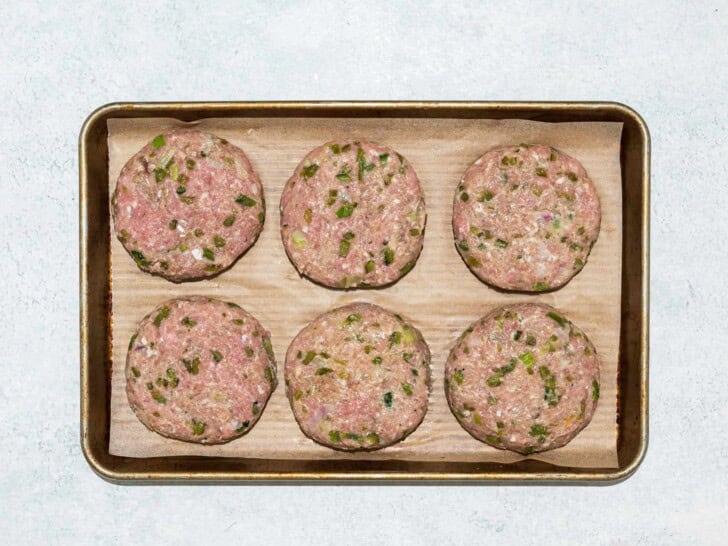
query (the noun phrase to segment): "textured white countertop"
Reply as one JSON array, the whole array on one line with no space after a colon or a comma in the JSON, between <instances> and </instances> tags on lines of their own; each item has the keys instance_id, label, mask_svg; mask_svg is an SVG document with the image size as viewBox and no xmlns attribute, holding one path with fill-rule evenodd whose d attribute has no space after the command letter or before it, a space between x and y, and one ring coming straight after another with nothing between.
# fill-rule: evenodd
<instances>
[{"instance_id":1,"label":"textured white countertop","mask_svg":"<svg viewBox=\"0 0 728 546\"><path fill-rule=\"evenodd\" d=\"M728 512L728 361L724 350L728 330L727 249L728 9L726 2L535 2L511 0L494 6L462 0L424 7L424 2L387 2L376 6L344 0L337 2L210 2L86 2L83 10L73 2L5 2L0 8L0 155L0 307L3 311L0 357L3 434L0 482L0 541L6 544L86 544L243 543L487 544L493 537L503 544L629 544L726 543L720 531ZM98 105L117 100L253 100L257 99L394 99L611 100L625 102L644 115L652 133L652 257L650 448L642 467L626 482L609 487L384 486L215 486L135 487L111 485L93 474L82 456L79 441L79 399L77 134L84 119Z\"/></svg>"}]
</instances>

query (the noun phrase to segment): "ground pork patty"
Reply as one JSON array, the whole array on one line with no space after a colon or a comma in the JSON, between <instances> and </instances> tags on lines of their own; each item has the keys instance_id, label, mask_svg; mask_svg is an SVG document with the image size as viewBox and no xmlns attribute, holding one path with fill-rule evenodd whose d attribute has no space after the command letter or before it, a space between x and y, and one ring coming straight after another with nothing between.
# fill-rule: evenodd
<instances>
[{"instance_id":1,"label":"ground pork patty","mask_svg":"<svg viewBox=\"0 0 728 546\"><path fill-rule=\"evenodd\" d=\"M468 168L455 193L453 209L453 229L456 247L471 270L484 282L506 290L541 291L559 288L582 269L599 233L601 214L600 203L596 189L583 167L577 160L549 146L522 144L489 151Z\"/></svg>"},{"instance_id":2,"label":"ground pork patty","mask_svg":"<svg viewBox=\"0 0 728 546\"><path fill-rule=\"evenodd\" d=\"M235 304L198 296L170 300L158 306L141 321L129 344L125 371L129 403L140 421L152 430L170 438L206 444L222 443L242 435L251 429L259 418L276 384L276 367L269 334L254 317Z\"/></svg>"},{"instance_id":3,"label":"ground pork patty","mask_svg":"<svg viewBox=\"0 0 728 546\"><path fill-rule=\"evenodd\" d=\"M550 306L539 304L520 304L497 308L465 330L450 353L445 369L445 390L450 407L460 423L474 437L495 447L527 454L561 447L575 437L590 421L595 411L599 395L599 360L594 347L583 332L560 312Z\"/></svg>"},{"instance_id":4,"label":"ground pork patty","mask_svg":"<svg viewBox=\"0 0 728 546\"><path fill-rule=\"evenodd\" d=\"M112 207L117 237L141 269L176 282L210 276L228 267L254 243L262 228L265 214L264 194L260 181L243 151L223 138L193 130L178 130L158 135L128 161L121 171L112 200Z\"/></svg>"},{"instance_id":5,"label":"ground pork patty","mask_svg":"<svg viewBox=\"0 0 728 546\"><path fill-rule=\"evenodd\" d=\"M300 273L321 284L332 287L380 286L392 283L408 272L414 266L422 248L426 218L424 195L415 171L403 156L388 147L368 142L340 141L326 144L315 149L304 158L288 181L281 196L281 235L287 254Z\"/></svg>"},{"instance_id":6,"label":"ground pork patty","mask_svg":"<svg viewBox=\"0 0 728 546\"><path fill-rule=\"evenodd\" d=\"M372 304L354 303L325 313L306 326L291 343L287 352L285 369L286 391L295 417L304 433L318 443L340 450L372 450L385 447L401 440L418 426L426 413L430 388L430 351L420 332L401 317Z\"/></svg>"}]
</instances>

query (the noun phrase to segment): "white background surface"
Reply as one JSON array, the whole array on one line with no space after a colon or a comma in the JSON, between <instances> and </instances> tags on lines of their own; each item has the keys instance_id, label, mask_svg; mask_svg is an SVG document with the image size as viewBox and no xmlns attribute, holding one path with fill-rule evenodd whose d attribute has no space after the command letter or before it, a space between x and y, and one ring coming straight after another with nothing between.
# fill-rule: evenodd
<instances>
[{"instance_id":1,"label":"white background surface","mask_svg":"<svg viewBox=\"0 0 728 546\"><path fill-rule=\"evenodd\" d=\"M727 170L728 8L727 2L532 2L511 0L494 5L463 0L425 7L426 3L304 2L173 2L86 2L81 10L74 2L3 2L0 9L0 307L3 311L0 356L3 439L0 479L0 541L7 543L141 544L231 542L417 544L484 543L626 544L721 543L728 502L727 306L726 274L728 190ZM85 463L79 446L77 164L77 134L86 115L98 105L115 100L254 100L259 99L450 99L619 100L632 106L644 116L652 132L652 175L651 438L646 460L633 478L608 487L303 486L133 487L112 485L98 478Z\"/></svg>"}]
</instances>

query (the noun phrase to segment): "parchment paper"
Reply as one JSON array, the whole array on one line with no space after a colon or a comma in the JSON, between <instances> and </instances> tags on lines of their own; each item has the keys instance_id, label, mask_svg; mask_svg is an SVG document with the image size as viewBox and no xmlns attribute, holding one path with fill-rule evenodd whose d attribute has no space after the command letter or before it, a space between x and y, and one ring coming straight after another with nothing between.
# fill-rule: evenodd
<instances>
[{"instance_id":1,"label":"parchment paper","mask_svg":"<svg viewBox=\"0 0 728 546\"><path fill-rule=\"evenodd\" d=\"M266 223L258 242L231 269L212 280L177 284L141 272L112 234L113 354L110 441L111 454L135 457L198 455L284 459L376 459L514 462L524 457L487 446L464 432L448 408L443 388L443 371L448 352L461 331L496 305L521 301L544 302L556 306L587 332L601 356L601 398L592 423L564 448L531 457L559 465L583 467L617 467L617 378L621 279L621 204L620 139L622 126L618 123L546 123L517 120L419 119L358 119L235 118L205 120L188 125L172 119L109 119L109 180L112 191L123 164L151 138L171 127L194 126L225 138L244 149L263 182L267 205ZM140 319L157 304L173 296L200 294L237 302L254 315L270 330L279 370L279 384L256 427L245 436L222 446L201 446L168 439L148 430L139 422L128 405L125 390L124 365L128 341ZM326 141L347 137L373 140L388 144L408 158L419 176L425 193L428 215L424 249L414 269L404 279L387 289L344 291L325 289L299 276L284 252L279 233L279 197L284 184L306 152ZM565 287L553 293L535 296L501 293L486 286L470 273L454 247L451 225L452 200L455 188L468 165L492 147L523 142L549 144L579 159L597 186L603 213L600 236L583 271ZM404 315L420 328L431 349L433 382L428 413L420 427L401 443L372 453L347 454L319 446L304 436L294 419L284 389L282 371L287 346L300 329L320 313L355 300L369 301Z\"/></svg>"}]
</instances>

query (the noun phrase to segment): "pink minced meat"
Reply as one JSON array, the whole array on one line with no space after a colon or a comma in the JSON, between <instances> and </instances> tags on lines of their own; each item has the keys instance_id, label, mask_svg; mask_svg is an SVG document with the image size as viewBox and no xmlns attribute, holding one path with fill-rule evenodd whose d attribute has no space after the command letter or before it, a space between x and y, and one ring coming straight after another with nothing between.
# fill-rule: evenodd
<instances>
[{"instance_id":1,"label":"pink minced meat","mask_svg":"<svg viewBox=\"0 0 728 546\"><path fill-rule=\"evenodd\" d=\"M254 317L235 304L198 296L170 300L158 306L142 320L130 341L126 363L127 396L132 409L143 424L163 436L185 441L207 444L223 443L246 433L255 425L276 385L276 367L269 334Z\"/></svg>"},{"instance_id":2,"label":"pink minced meat","mask_svg":"<svg viewBox=\"0 0 728 546\"><path fill-rule=\"evenodd\" d=\"M354 303L328 312L318 317L298 334L287 350L285 373L287 394L296 419L304 433L318 443L340 450L372 450L385 447L401 440L418 426L426 413L430 388L430 351L419 331L400 317L372 304Z\"/></svg>"},{"instance_id":3,"label":"pink minced meat","mask_svg":"<svg viewBox=\"0 0 728 546\"><path fill-rule=\"evenodd\" d=\"M468 168L455 194L453 212L453 229L456 247L473 273L486 283L506 290L539 291L555 289L565 284L582 269L599 234L601 215L600 203L596 189L583 167L577 160L549 146L523 144L489 151Z\"/></svg>"},{"instance_id":4,"label":"pink minced meat","mask_svg":"<svg viewBox=\"0 0 728 546\"><path fill-rule=\"evenodd\" d=\"M264 194L260 181L243 151L223 138L193 130L178 130L158 135L128 161L121 171L112 200L112 207L117 237L141 269L176 282L211 276L228 267L254 243L262 228L265 214Z\"/></svg>"},{"instance_id":5,"label":"pink minced meat","mask_svg":"<svg viewBox=\"0 0 728 546\"><path fill-rule=\"evenodd\" d=\"M526 454L558 448L568 443L590 422L596 409L599 396L599 360L594 347L585 334L560 312L550 306L539 304L520 304L497 308L469 327L459 338L446 363L445 382L446 395L451 409L460 423L470 434L494 447Z\"/></svg>"},{"instance_id":6,"label":"pink minced meat","mask_svg":"<svg viewBox=\"0 0 728 546\"><path fill-rule=\"evenodd\" d=\"M415 171L405 158L390 148L374 143L354 141L340 141L326 144L310 152L298 166L286 185L281 197L281 235L287 254L300 273L321 284L332 287L380 286L392 283L412 269L422 248L426 219L424 195Z\"/></svg>"}]
</instances>

